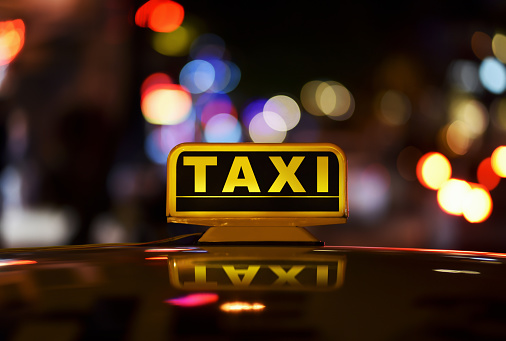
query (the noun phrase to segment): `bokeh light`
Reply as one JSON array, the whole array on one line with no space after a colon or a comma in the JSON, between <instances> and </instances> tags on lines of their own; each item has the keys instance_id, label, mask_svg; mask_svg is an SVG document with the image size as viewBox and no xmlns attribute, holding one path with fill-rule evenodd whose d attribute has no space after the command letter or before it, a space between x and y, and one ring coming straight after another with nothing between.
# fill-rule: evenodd
<instances>
[{"instance_id":1,"label":"bokeh light","mask_svg":"<svg viewBox=\"0 0 506 341\"><path fill-rule=\"evenodd\" d=\"M156 126L146 138L144 146L145 148L145 153L152 162L162 165L166 164L169 152L178 144L186 142L195 142L195 115L191 115L188 119L178 125Z\"/></svg>"},{"instance_id":2,"label":"bokeh light","mask_svg":"<svg viewBox=\"0 0 506 341\"><path fill-rule=\"evenodd\" d=\"M261 311L265 309L265 305L261 303L237 302L226 302L228 303L224 303L220 306L220 310L227 313L240 313L242 312Z\"/></svg>"},{"instance_id":3,"label":"bokeh light","mask_svg":"<svg viewBox=\"0 0 506 341\"><path fill-rule=\"evenodd\" d=\"M172 32L168 33L159 32L155 32L153 36L153 48L159 53L163 55L170 56L183 56L188 55L191 43L195 39L196 35L195 30L190 27L181 26Z\"/></svg>"},{"instance_id":4,"label":"bokeh light","mask_svg":"<svg viewBox=\"0 0 506 341\"><path fill-rule=\"evenodd\" d=\"M371 219L376 219L385 212L390 202L390 191L391 177L387 168L380 164L372 164L361 169L350 172L350 176L348 184L350 193L354 195L349 197L351 208L352 206L357 215L366 220Z\"/></svg>"},{"instance_id":5,"label":"bokeh light","mask_svg":"<svg viewBox=\"0 0 506 341\"><path fill-rule=\"evenodd\" d=\"M382 94L380 98L378 115L381 121L389 125L396 126L402 125L406 123L409 119L411 115L411 103L407 96L400 92L392 90L389 90Z\"/></svg>"},{"instance_id":6,"label":"bokeh light","mask_svg":"<svg viewBox=\"0 0 506 341\"><path fill-rule=\"evenodd\" d=\"M218 294L212 293L192 293L187 295L175 298L169 299L164 302L175 306L188 307L195 307L213 303L217 302L219 298Z\"/></svg>"},{"instance_id":7,"label":"bokeh light","mask_svg":"<svg viewBox=\"0 0 506 341\"><path fill-rule=\"evenodd\" d=\"M213 92L223 92L228 93L236 88L240 80L241 75L240 70L237 65L231 62L227 61L223 61L219 59L209 59L208 61L213 67L215 71L215 77L214 81L209 90Z\"/></svg>"},{"instance_id":8,"label":"bokeh light","mask_svg":"<svg viewBox=\"0 0 506 341\"><path fill-rule=\"evenodd\" d=\"M477 176L478 182L484 186L490 191L494 189L499 183L501 178L495 173L492 167L491 157L488 157L481 161L477 169Z\"/></svg>"},{"instance_id":9,"label":"bokeh light","mask_svg":"<svg viewBox=\"0 0 506 341\"><path fill-rule=\"evenodd\" d=\"M455 102L450 111L451 120L458 120L465 124L466 128L465 130L469 138L474 139L482 135L485 131L489 122L489 116L485 107L482 103L477 100L467 98L465 99L460 99L453 101Z\"/></svg>"},{"instance_id":10,"label":"bokeh light","mask_svg":"<svg viewBox=\"0 0 506 341\"><path fill-rule=\"evenodd\" d=\"M506 63L506 36L502 34L496 33L498 34L495 34L492 40L492 47L495 57L503 63Z\"/></svg>"},{"instance_id":11,"label":"bokeh light","mask_svg":"<svg viewBox=\"0 0 506 341\"><path fill-rule=\"evenodd\" d=\"M321 81L315 80L306 83L302 88L300 96L301 102L305 110L309 113L316 116L325 116L324 112L320 108L318 104L317 91L320 85L325 83Z\"/></svg>"},{"instance_id":12,"label":"bokeh light","mask_svg":"<svg viewBox=\"0 0 506 341\"><path fill-rule=\"evenodd\" d=\"M340 121L348 119L353 114L355 107L355 101L350 91L341 84L337 82L324 82L318 86L316 94L317 94L317 103L322 112L329 117L335 120L339 120Z\"/></svg>"},{"instance_id":13,"label":"bokeh light","mask_svg":"<svg viewBox=\"0 0 506 341\"><path fill-rule=\"evenodd\" d=\"M241 141L242 131L241 126L238 121L237 118L229 114L219 114L212 117L208 122L205 128L204 133L205 141L211 143L236 143Z\"/></svg>"},{"instance_id":14,"label":"bokeh light","mask_svg":"<svg viewBox=\"0 0 506 341\"><path fill-rule=\"evenodd\" d=\"M450 71L452 82L458 86L462 90L466 92L475 92L480 89L479 72L478 65L471 61L463 60L459 60L454 62L450 66Z\"/></svg>"},{"instance_id":15,"label":"bokeh light","mask_svg":"<svg viewBox=\"0 0 506 341\"><path fill-rule=\"evenodd\" d=\"M299 123L301 114L298 104L290 97L283 95L279 95L271 98L265 104L263 113L265 122L273 129L279 131L287 131L292 129Z\"/></svg>"},{"instance_id":16,"label":"bokeh light","mask_svg":"<svg viewBox=\"0 0 506 341\"><path fill-rule=\"evenodd\" d=\"M150 0L144 4L136 11L135 18L136 25L143 27L147 27L156 32L171 32L177 29L182 23L184 19L184 7L174 1L166 0Z\"/></svg>"},{"instance_id":17,"label":"bokeh light","mask_svg":"<svg viewBox=\"0 0 506 341\"><path fill-rule=\"evenodd\" d=\"M444 183L450 179L452 172L451 165L449 161L445 156L440 153L434 152L430 152L422 156L418 162L416 171L417 177L420 183L424 186L428 188L433 190L437 190Z\"/></svg>"},{"instance_id":18,"label":"bokeh light","mask_svg":"<svg viewBox=\"0 0 506 341\"><path fill-rule=\"evenodd\" d=\"M24 22L20 18L15 20L7 21L0 22L0 66L9 64L18 54L21 50L24 44L25 38L25 26Z\"/></svg>"},{"instance_id":19,"label":"bokeh light","mask_svg":"<svg viewBox=\"0 0 506 341\"><path fill-rule=\"evenodd\" d=\"M195 104L199 111L200 115L199 115L202 125L205 126L210 119L215 116L219 114L228 114L237 117L237 113L235 108L230 98L227 94L204 94L199 97Z\"/></svg>"},{"instance_id":20,"label":"bokeh light","mask_svg":"<svg viewBox=\"0 0 506 341\"><path fill-rule=\"evenodd\" d=\"M441 185L437 193L437 197L438 203L442 210L447 213L453 215L463 215L464 203L466 198L468 194L471 190L471 186L466 181L455 179L450 179Z\"/></svg>"},{"instance_id":21,"label":"bokeh light","mask_svg":"<svg viewBox=\"0 0 506 341\"><path fill-rule=\"evenodd\" d=\"M255 99L248 103L242 111L241 116L241 120L245 127L249 127L251 121L257 114L262 113L263 113L264 107L267 101L267 99L261 98L259 99Z\"/></svg>"},{"instance_id":22,"label":"bokeh light","mask_svg":"<svg viewBox=\"0 0 506 341\"><path fill-rule=\"evenodd\" d=\"M463 215L466 220L472 223L479 223L485 221L490 215L492 211L492 200L488 191L481 187L477 186L473 186L466 194L465 199L463 202L462 211L463 209Z\"/></svg>"},{"instance_id":23,"label":"bokeh light","mask_svg":"<svg viewBox=\"0 0 506 341\"><path fill-rule=\"evenodd\" d=\"M143 82L141 86L141 99L147 94L151 91L163 88L173 83L171 77L168 75L164 73L158 72L159 73L154 73L148 76Z\"/></svg>"},{"instance_id":24,"label":"bokeh light","mask_svg":"<svg viewBox=\"0 0 506 341\"><path fill-rule=\"evenodd\" d=\"M506 146L498 146L493 152L491 158L491 162L492 168L497 175L505 179L506 175Z\"/></svg>"},{"instance_id":25,"label":"bokeh light","mask_svg":"<svg viewBox=\"0 0 506 341\"><path fill-rule=\"evenodd\" d=\"M208 90L213 84L215 80L215 70L212 64L207 61L203 60L194 60L187 63L182 69L180 73L180 84L187 88L189 92L193 94L197 94L202 93Z\"/></svg>"},{"instance_id":26,"label":"bokeh light","mask_svg":"<svg viewBox=\"0 0 506 341\"><path fill-rule=\"evenodd\" d=\"M478 58L482 60L493 55L492 46L492 38L487 34L483 32L478 31L473 34L471 41L471 46L474 53Z\"/></svg>"},{"instance_id":27,"label":"bokeh light","mask_svg":"<svg viewBox=\"0 0 506 341\"><path fill-rule=\"evenodd\" d=\"M462 155L466 154L471 146L472 142L470 138L470 133L468 127L463 121L457 120L445 127L444 132L444 141L451 152L457 155Z\"/></svg>"},{"instance_id":28,"label":"bokeh light","mask_svg":"<svg viewBox=\"0 0 506 341\"><path fill-rule=\"evenodd\" d=\"M315 80L306 83L302 88L300 97L304 109L311 114L317 116L322 116L326 115L332 119L341 121L349 118L353 114L355 107L355 101L350 91L340 83L333 81L327 81L327 82Z\"/></svg>"},{"instance_id":29,"label":"bokeh light","mask_svg":"<svg viewBox=\"0 0 506 341\"><path fill-rule=\"evenodd\" d=\"M190 93L186 89L179 85L173 84L168 84L162 88L158 88L147 92L143 97L141 103L141 109L145 119L151 124L170 125L181 123L188 118L192 108L192 99Z\"/></svg>"},{"instance_id":30,"label":"bokeh light","mask_svg":"<svg viewBox=\"0 0 506 341\"><path fill-rule=\"evenodd\" d=\"M480 80L484 87L489 91L495 94L500 94L505 91L506 85L506 69L504 65L496 59L492 57L486 57L482 62L479 70Z\"/></svg>"},{"instance_id":31,"label":"bokeh light","mask_svg":"<svg viewBox=\"0 0 506 341\"><path fill-rule=\"evenodd\" d=\"M272 129L267 123L264 118L263 111L254 116L251 120L249 126L249 131L250 137L253 142L260 143L279 143L283 142L286 137L286 131L280 131Z\"/></svg>"}]
</instances>

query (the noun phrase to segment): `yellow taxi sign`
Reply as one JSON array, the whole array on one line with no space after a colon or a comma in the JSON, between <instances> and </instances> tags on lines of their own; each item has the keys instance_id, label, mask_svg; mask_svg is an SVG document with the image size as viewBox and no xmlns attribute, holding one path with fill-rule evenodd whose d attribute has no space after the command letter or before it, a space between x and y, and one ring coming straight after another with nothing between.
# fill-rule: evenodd
<instances>
[{"instance_id":1,"label":"yellow taxi sign","mask_svg":"<svg viewBox=\"0 0 506 341\"><path fill-rule=\"evenodd\" d=\"M251 143L227 144L188 143L176 146L169 155L167 165L167 218L169 222L176 222L217 226L222 225L248 226L261 225L286 226L306 226L344 222L348 216L347 197L347 167L345 155L339 147L331 144L255 144Z\"/></svg>"}]
</instances>

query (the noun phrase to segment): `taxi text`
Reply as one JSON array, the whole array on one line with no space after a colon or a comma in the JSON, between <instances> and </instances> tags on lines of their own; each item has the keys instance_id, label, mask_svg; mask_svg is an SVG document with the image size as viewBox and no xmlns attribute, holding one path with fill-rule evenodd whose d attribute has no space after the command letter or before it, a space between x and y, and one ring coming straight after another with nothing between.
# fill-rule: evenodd
<instances>
[{"instance_id":1,"label":"taxi text","mask_svg":"<svg viewBox=\"0 0 506 341\"><path fill-rule=\"evenodd\" d=\"M234 192L236 187L246 187L249 193L257 193L261 191L249 159L247 156L235 156L222 190L223 193L230 193ZM293 156L287 165L280 156L270 156L269 158L276 169L278 173L276 178L268 190L269 193L279 193L287 183L294 193L300 193L307 192L296 175L297 170L306 157L302 156ZM194 168L194 191L200 193L206 192L207 176L207 167L218 166L218 158L215 156L184 156L182 165ZM317 185L317 193L328 192L328 157L324 156L318 156L316 165L317 175L316 179Z\"/></svg>"}]
</instances>

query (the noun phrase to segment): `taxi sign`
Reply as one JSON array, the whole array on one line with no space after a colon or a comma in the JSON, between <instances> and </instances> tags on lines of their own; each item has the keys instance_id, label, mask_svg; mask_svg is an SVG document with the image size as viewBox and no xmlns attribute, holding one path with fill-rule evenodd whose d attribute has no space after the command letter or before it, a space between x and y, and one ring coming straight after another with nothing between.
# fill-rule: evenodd
<instances>
[{"instance_id":1,"label":"taxi sign","mask_svg":"<svg viewBox=\"0 0 506 341\"><path fill-rule=\"evenodd\" d=\"M167 205L166 210L168 222L176 222L216 226L223 225L246 226L262 225L279 226L309 226L345 222L348 215L347 194L347 167L345 155L340 148L332 144L255 144L251 143L225 144L189 143L176 146L168 156L167 169Z\"/></svg>"}]
</instances>

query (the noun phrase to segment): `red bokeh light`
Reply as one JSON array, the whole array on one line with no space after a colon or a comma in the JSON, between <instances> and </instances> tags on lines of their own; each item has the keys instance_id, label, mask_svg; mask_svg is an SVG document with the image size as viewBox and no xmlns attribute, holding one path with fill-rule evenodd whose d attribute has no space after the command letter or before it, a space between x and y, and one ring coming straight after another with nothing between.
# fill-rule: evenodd
<instances>
[{"instance_id":1,"label":"red bokeh light","mask_svg":"<svg viewBox=\"0 0 506 341\"><path fill-rule=\"evenodd\" d=\"M499 184L501 177L497 175L494 171L492 167L491 159L492 158L488 157L481 162L478 167L477 172L477 178L479 183L486 187L489 191L492 190Z\"/></svg>"},{"instance_id":2,"label":"red bokeh light","mask_svg":"<svg viewBox=\"0 0 506 341\"><path fill-rule=\"evenodd\" d=\"M195 293L184 296L170 299L165 301L165 302L175 306L188 307L193 307L200 306L217 302L219 298L217 294L213 293Z\"/></svg>"},{"instance_id":3,"label":"red bokeh light","mask_svg":"<svg viewBox=\"0 0 506 341\"><path fill-rule=\"evenodd\" d=\"M141 27L148 27L154 31L159 32L171 32L177 29L182 24L184 17L184 7L174 1L166 0L150 0L140 7L135 14L135 24Z\"/></svg>"},{"instance_id":4,"label":"red bokeh light","mask_svg":"<svg viewBox=\"0 0 506 341\"><path fill-rule=\"evenodd\" d=\"M21 50L24 44L25 36L25 27L24 22L20 19L16 19L16 20L0 22L0 65L6 65L10 63L18 54Z\"/></svg>"},{"instance_id":5,"label":"red bokeh light","mask_svg":"<svg viewBox=\"0 0 506 341\"><path fill-rule=\"evenodd\" d=\"M145 98L145 95L154 90L158 89L167 88L167 86L173 84L172 80L170 76L164 73L154 73L147 77L143 82L141 86L141 99Z\"/></svg>"}]
</instances>

